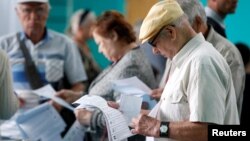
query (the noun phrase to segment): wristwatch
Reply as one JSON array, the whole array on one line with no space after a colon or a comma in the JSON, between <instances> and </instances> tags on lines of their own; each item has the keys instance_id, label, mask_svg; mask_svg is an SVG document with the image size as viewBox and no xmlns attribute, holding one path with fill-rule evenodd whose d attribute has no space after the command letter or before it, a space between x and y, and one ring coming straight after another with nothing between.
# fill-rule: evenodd
<instances>
[{"instance_id":1,"label":"wristwatch","mask_svg":"<svg viewBox=\"0 0 250 141\"><path fill-rule=\"evenodd\" d=\"M160 127L160 137L168 137L168 133L169 129L168 131L169 123L170 122L161 122Z\"/></svg>"}]
</instances>

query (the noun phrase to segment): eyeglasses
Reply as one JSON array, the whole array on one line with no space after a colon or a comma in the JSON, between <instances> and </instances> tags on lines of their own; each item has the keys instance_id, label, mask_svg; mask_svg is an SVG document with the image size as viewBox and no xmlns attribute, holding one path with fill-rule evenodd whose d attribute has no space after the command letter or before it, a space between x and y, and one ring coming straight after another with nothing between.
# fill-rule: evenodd
<instances>
[{"instance_id":1,"label":"eyeglasses","mask_svg":"<svg viewBox=\"0 0 250 141\"><path fill-rule=\"evenodd\" d=\"M156 47L156 44L154 43L160 34L161 32L166 26L163 26L152 39L153 40L149 40L148 42L152 47Z\"/></svg>"},{"instance_id":2,"label":"eyeglasses","mask_svg":"<svg viewBox=\"0 0 250 141\"><path fill-rule=\"evenodd\" d=\"M158 32L152 39L153 40L149 40L148 42L152 47L156 47L156 43L155 42L156 40L159 36L162 31L165 27L170 26L175 27L175 25L165 25L167 26L163 26Z\"/></svg>"},{"instance_id":3,"label":"eyeglasses","mask_svg":"<svg viewBox=\"0 0 250 141\"><path fill-rule=\"evenodd\" d=\"M25 16L29 16L33 11L36 15L41 16L42 16L46 14L47 13L47 9L44 7L39 7L34 9L28 8L19 8L23 15L24 14Z\"/></svg>"}]
</instances>

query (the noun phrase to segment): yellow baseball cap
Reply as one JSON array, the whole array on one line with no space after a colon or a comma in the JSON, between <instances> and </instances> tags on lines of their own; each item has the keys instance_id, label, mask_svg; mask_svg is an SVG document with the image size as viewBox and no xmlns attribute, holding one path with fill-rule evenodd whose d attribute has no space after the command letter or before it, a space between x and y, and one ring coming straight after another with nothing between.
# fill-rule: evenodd
<instances>
[{"instance_id":1,"label":"yellow baseball cap","mask_svg":"<svg viewBox=\"0 0 250 141\"><path fill-rule=\"evenodd\" d=\"M140 29L139 40L143 43L147 41L151 38L157 34L162 27L171 23L183 15L184 13L179 4L174 0L163 0L152 6L152 7L145 18L142 24Z\"/></svg>"}]
</instances>

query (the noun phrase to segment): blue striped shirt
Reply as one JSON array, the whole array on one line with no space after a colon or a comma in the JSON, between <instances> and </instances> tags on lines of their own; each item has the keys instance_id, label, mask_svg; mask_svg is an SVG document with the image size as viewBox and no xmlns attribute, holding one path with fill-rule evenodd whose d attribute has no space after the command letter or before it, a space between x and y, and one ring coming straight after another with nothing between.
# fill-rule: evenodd
<instances>
[{"instance_id":1,"label":"blue striped shirt","mask_svg":"<svg viewBox=\"0 0 250 141\"><path fill-rule=\"evenodd\" d=\"M41 41L36 44L34 44L26 37L24 33L20 34L20 40L25 40L25 44L29 52L39 71L42 81L46 84L50 82L57 82L66 74L68 79L71 84L74 84L78 82L85 81L87 77L84 67L81 61L80 55L77 49L72 40L65 36L61 34L50 30L46 30L46 35ZM14 88L17 90L27 90L31 89L25 74L24 67L24 57L19 45L16 34L7 35L7 36L0 37L0 48L4 49L7 53L9 57L12 68L12 72L14 81Z\"/></svg>"}]
</instances>

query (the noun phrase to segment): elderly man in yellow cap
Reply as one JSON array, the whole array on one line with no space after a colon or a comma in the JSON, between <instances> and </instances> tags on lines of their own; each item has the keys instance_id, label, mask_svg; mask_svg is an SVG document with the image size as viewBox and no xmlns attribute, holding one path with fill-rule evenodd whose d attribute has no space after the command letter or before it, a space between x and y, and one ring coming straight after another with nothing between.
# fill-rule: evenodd
<instances>
[{"instance_id":1,"label":"elderly man in yellow cap","mask_svg":"<svg viewBox=\"0 0 250 141\"><path fill-rule=\"evenodd\" d=\"M132 133L154 137L155 140L188 140L192 141L199 140L207 140L207 130L209 124L239 124L239 121L235 95L230 69L223 57L218 53L210 43L206 42L202 34L196 34L188 21L187 17L183 12L178 3L174 0L164 0L155 4L150 10L142 24L139 37L142 42L147 42L152 45L154 53L163 55L169 59L171 63L168 76L166 81L167 81L160 100L157 106L147 115L142 114L136 118L133 119L131 125L133 128Z\"/></svg>"},{"instance_id":2,"label":"elderly man in yellow cap","mask_svg":"<svg viewBox=\"0 0 250 141\"><path fill-rule=\"evenodd\" d=\"M203 35L207 41L211 43L220 54L224 57L228 64L230 68L232 76L235 91L236 97L237 105L239 116L240 118L241 113L243 98L243 93L245 85L245 71L244 66L241 55L235 45L225 38L219 35L210 24L207 24L207 19L205 11L200 1L198 0L176 0L187 15L189 19L189 21L193 28L197 33L202 32ZM162 91L165 85L166 76L167 74L167 69L164 73L160 86L160 88L158 89L153 90L151 96L156 99L159 99L162 93Z\"/></svg>"}]
</instances>

